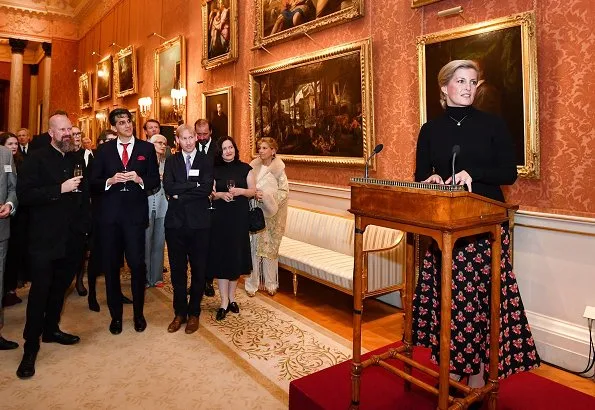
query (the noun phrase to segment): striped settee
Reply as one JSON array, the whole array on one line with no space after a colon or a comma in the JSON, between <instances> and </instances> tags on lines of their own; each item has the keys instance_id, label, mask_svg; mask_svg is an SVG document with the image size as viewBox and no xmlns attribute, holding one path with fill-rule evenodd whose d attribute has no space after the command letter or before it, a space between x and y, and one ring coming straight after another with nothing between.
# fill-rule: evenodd
<instances>
[{"instance_id":1,"label":"striped settee","mask_svg":"<svg viewBox=\"0 0 595 410\"><path fill-rule=\"evenodd\" d=\"M291 272L293 276L294 295L297 295L297 275L301 275L349 294L353 294L354 244L354 218L335 215L293 207L289 207L285 232L281 242L279 253L279 266ZM406 246L405 234L401 231L377 226L368 226L364 234L364 251L368 251L368 282L363 284L364 296L375 296L399 290L403 299Z\"/></svg>"}]
</instances>

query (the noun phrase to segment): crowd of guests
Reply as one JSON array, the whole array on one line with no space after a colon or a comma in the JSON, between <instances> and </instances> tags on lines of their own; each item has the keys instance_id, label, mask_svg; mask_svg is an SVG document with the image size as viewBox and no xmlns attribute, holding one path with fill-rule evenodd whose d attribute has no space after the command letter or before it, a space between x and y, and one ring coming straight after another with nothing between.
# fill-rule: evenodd
<instances>
[{"instance_id":1,"label":"crowd of guests","mask_svg":"<svg viewBox=\"0 0 595 410\"><path fill-rule=\"evenodd\" d=\"M40 342L72 345L80 342L80 337L62 331L59 325L65 294L72 283L80 296L87 296L90 311L100 311L96 286L98 275L105 275L107 303L111 319L108 330L116 336L123 331L123 303L133 304L133 327L138 332L145 331L144 300L146 288L163 286L164 250L167 246L173 293L174 318L167 328L171 334L185 325L185 333L191 334L198 330L202 296L215 296L213 281L217 280L221 304L216 313L216 320L223 320L229 312L240 313L235 296L238 278L246 274L246 290L252 297L259 288L274 296L278 288L277 255L286 219L288 186L282 159L276 158L277 144L272 138L258 141L259 155L251 164L242 162L236 142L229 135L213 141L210 122L201 118L192 126L181 124L175 132L175 149L170 149L166 137L160 134L160 123L152 119L143 124L147 141L133 137L132 113L119 107L109 114L111 129L102 131L94 150L91 140L74 127L65 112L59 111L50 117L48 133L30 140L28 131L0 134L0 161L5 170L0 177L0 265L7 268L0 273L0 290L7 305L18 303L16 293L19 283L31 282L27 304L23 357L17 371L17 377L25 379L33 376ZM249 201L264 210L266 226L264 230L254 233L249 232ZM131 300L122 293L120 271L126 262L131 272ZM0 337L0 350L17 349L19 344ZM88 291L84 284L84 271L88 274ZM3 311L0 307L0 331L3 323ZM89 263L84 269L86 253Z\"/></svg>"}]
</instances>

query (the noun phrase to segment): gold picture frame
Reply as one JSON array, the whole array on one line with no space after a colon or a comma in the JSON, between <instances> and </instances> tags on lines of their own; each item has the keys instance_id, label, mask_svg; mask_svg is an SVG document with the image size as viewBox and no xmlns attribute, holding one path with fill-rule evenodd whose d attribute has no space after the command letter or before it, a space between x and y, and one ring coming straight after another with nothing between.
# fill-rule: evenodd
<instances>
[{"instance_id":1,"label":"gold picture frame","mask_svg":"<svg viewBox=\"0 0 595 410\"><path fill-rule=\"evenodd\" d=\"M96 142L100 135L103 130L111 128L109 121L109 112L110 112L109 108L103 108L95 111L94 118L94 128L93 126L95 141Z\"/></svg>"},{"instance_id":2,"label":"gold picture frame","mask_svg":"<svg viewBox=\"0 0 595 410\"><path fill-rule=\"evenodd\" d=\"M84 117L79 117L77 122L78 126L79 130L80 129L84 136L90 138L93 143L94 143L94 139L91 124L91 118L87 116L82 116Z\"/></svg>"},{"instance_id":3,"label":"gold picture frame","mask_svg":"<svg viewBox=\"0 0 595 410\"><path fill-rule=\"evenodd\" d=\"M142 128L143 127L139 124L141 123L139 113L137 108L129 108L128 110L132 115L133 129L134 137L138 139L144 139L143 136L144 135L140 132Z\"/></svg>"},{"instance_id":4,"label":"gold picture frame","mask_svg":"<svg viewBox=\"0 0 595 410\"><path fill-rule=\"evenodd\" d=\"M266 45L288 40L294 37L317 31L335 25L344 23L364 16L364 0L339 1L335 0L319 0L316 6L301 3L308 3L301 2L288 10L283 10L285 0L255 0L255 19L254 50ZM289 13L283 21L283 17L285 12L293 13L293 17L289 20ZM304 22L296 21L296 19L307 20ZM294 27L283 27L290 24ZM342 8L341 3L346 3Z\"/></svg>"},{"instance_id":5,"label":"gold picture frame","mask_svg":"<svg viewBox=\"0 0 595 410\"><path fill-rule=\"evenodd\" d=\"M79 78L79 97L80 109L86 109L92 107L92 91L91 76L87 73L83 73Z\"/></svg>"},{"instance_id":6,"label":"gold picture frame","mask_svg":"<svg viewBox=\"0 0 595 410\"><path fill-rule=\"evenodd\" d=\"M226 136L233 136L232 123L233 125L233 105L232 86L228 86L208 91L202 92L202 117L209 120L213 134L213 138L216 140L221 137Z\"/></svg>"},{"instance_id":7,"label":"gold picture frame","mask_svg":"<svg viewBox=\"0 0 595 410\"><path fill-rule=\"evenodd\" d=\"M435 3L443 0L412 0L411 8L416 8Z\"/></svg>"},{"instance_id":8,"label":"gold picture frame","mask_svg":"<svg viewBox=\"0 0 595 410\"><path fill-rule=\"evenodd\" d=\"M238 59L238 0L203 0L202 9L202 58L201 63L203 68L207 70L215 68L221 65L233 62Z\"/></svg>"},{"instance_id":9,"label":"gold picture frame","mask_svg":"<svg viewBox=\"0 0 595 410\"><path fill-rule=\"evenodd\" d=\"M251 123L251 154L256 157L256 140L261 137L274 137L279 145L277 153L284 161L313 164L326 164L363 167L375 144L374 136L372 62L371 38L333 47L250 70L249 90ZM375 170L375 160L369 165Z\"/></svg>"},{"instance_id":10,"label":"gold picture frame","mask_svg":"<svg viewBox=\"0 0 595 410\"><path fill-rule=\"evenodd\" d=\"M501 116L507 124L513 138L519 176L530 178L540 178L540 143L539 136L537 46L535 27L535 16L533 12L526 12L502 18L417 37L417 43L419 67L420 123L423 124L428 120L440 115L443 111L439 103L439 88L437 82L437 74L441 67L452 59L473 59L480 67L480 84L477 90L474 106ZM485 85L484 89L490 91L490 98L479 99L481 83ZM489 100L489 105L481 102Z\"/></svg>"},{"instance_id":11,"label":"gold picture frame","mask_svg":"<svg viewBox=\"0 0 595 410\"><path fill-rule=\"evenodd\" d=\"M129 95L136 94L138 89L137 70L137 61L135 48L131 45L121 50L114 56L114 71L113 76L114 90L116 97L120 98Z\"/></svg>"},{"instance_id":12,"label":"gold picture frame","mask_svg":"<svg viewBox=\"0 0 595 410\"><path fill-rule=\"evenodd\" d=\"M186 87L186 56L184 36L181 35L165 42L155 49L155 72L154 95L155 118L163 125L177 125L178 117L174 112L170 92L173 87L177 89Z\"/></svg>"},{"instance_id":13,"label":"gold picture frame","mask_svg":"<svg viewBox=\"0 0 595 410\"><path fill-rule=\"evenodd\" d=\"M95 93L96 97L96 101L104 100L110 98L112 94L112 58L111 54L101 59L96 65L95 80L96 88Z\"/></svg>"}]
</instances>

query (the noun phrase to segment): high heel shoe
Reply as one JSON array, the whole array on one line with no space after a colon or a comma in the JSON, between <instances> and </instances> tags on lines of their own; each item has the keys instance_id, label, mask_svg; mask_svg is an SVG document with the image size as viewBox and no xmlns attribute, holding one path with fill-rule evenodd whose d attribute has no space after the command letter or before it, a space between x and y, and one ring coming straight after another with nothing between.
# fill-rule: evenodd
<instances>
[{"instance_id":1,"label":"high heel shoe","mask_svg":"<svg viewBox=\"0 0 595 410\"><path fill-rule=\"evenodd\" d=\"M78 295L82 297L87 296L88 292L83 283L78 283L78 281L75 285L76 290L78 294Z\"/></svg>"},{"instance_id":2,"label":"high heel shoe","mask_svg":"<svg viewBox=\"0 0 595 410\"><path fill-rule=\"evenodd\" d=\"M219 321L223 320L226 316L227 313L227 309L225 308L219 308L216 315L216 320Z\"/></svg>"},{"instance_id":3,"label":"high heel shoe","mask_svg":"<svg viewBox=\"0 0 595 410\"><path fill-rule=\"evenodd\" d=\"M230 302L227 308L227 311L230 311L236 314L239 313L240 310L238 304L234 301L235 302Z\"/></svg>"}]
</instances>

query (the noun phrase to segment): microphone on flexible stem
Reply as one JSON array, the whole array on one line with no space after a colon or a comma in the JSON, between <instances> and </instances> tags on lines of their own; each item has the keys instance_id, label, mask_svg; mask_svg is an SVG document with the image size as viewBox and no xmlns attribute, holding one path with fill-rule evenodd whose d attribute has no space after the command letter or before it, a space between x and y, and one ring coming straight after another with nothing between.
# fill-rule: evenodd
<instances>
[{"instance_id":1,"label":"microphone on flexible stem","mask_svg":"<svg viewBox=\"0 0 595 410\"><path fill-rule=\"evenodd\" d=\"M365 163L365 174L364 178L368 179L368 169L369 161L377 154L382 151L383 147L383 144L378 144L374 149L372 153L368 158Z\"/></svg>"},{"instance_id":2,"label":"microphone on flexible stem","mask_svg":"<svg viewBox=\"0 0 595 410\"><path fill-rule=\"evenodd\" d=\"M456 185L455 178L455 164L456 156L461 153L460 152L460 146L455 144L452 148L452 174L451 185L454 186Z\"/></svg>"}]
</instances>

